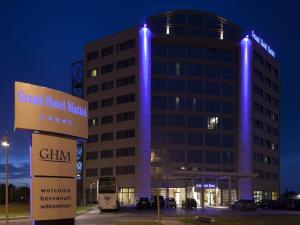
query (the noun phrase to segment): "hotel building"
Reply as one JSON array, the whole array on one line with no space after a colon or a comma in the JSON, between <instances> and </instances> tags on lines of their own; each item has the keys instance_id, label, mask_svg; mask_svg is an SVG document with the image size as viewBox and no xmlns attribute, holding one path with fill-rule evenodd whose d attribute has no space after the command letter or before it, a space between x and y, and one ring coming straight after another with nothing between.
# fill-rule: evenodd
<instances>
[{"instance_id":1,"label":"hotel building","mask_svg":"<svg viewBox=\"0 0 300 225\"><path fill-rule=\"evenodd\" d=\"M279 171L280 167L279 132L279 66L275 53L268 44L254 32L242 32L240 27L228 20L210 13L191 10L180 10L160 14L147 18L145 22L133 28L87 43L84 49L84 97L89 103L89 140L84 146L83 169L83 178L84 202L96 201L96 183L99 176L116 176L119 188L119 198L122 205L134 205L139 197L149 197L158 191L162 195L175 198L178 204L188 196L196 199L199 206L214 205L225 205L236 199L276 199L279 192Z\"/></svg>"}]
</instances>

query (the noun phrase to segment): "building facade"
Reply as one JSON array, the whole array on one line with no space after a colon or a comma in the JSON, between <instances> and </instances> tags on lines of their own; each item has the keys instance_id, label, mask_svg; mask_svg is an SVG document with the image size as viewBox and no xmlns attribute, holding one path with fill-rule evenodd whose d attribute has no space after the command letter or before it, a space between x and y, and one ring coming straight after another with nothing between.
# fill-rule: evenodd
<instances>
[{"instance_id":1,"label":"building facade","mask_svg":"<svg viewBox=\"0 0 300 225\"><path fill-rule=\"evenodd\" d=\"M223 18L206 12L182 10L160 14L146 19L146 24L88 43L85 47L84 70L84 97L89 103L89 141L84 145L83 174L84 202L96 201L96 183L99 176L117 176L120 202L124 205L133 205L138 197L148 197L158 192L162 195L175 198L178 204L187 196L195 198L199 205L226 205L237 198L250 199L276 198L279 191L279 65L270 46L253 32L246 37L242 37L240 27Z\"/></svg>"}]
</instances>

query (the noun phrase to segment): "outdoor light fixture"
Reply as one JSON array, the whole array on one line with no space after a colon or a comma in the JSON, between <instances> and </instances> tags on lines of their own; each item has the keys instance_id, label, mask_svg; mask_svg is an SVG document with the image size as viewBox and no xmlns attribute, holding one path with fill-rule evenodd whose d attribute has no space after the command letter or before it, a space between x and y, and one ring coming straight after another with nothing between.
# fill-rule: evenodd
<instances>
[{"instance_id":1,"label":"outdoor light fixture","mask_svg":"<svg viewBox=\"0 0 300 225\"><path fill-rule=\"evenodd\" d=\"M6 224L8 225L8 151L9 143L7 134L5 134L2 139L1 145L4 147L5 147L6 153L6 176L5 193L5 210L6 220Z\"/></svg>"}]
</instances>

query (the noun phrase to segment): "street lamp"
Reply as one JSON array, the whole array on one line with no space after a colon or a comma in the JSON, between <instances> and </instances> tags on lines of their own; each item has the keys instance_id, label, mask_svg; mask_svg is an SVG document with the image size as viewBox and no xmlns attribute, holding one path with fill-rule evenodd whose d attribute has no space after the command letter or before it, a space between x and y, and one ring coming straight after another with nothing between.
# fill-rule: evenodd
<instances>
[{"instance_id":1,"label":"street lamp","mask_svg":"<svg viewBox=\"0 0 300 225\"><path fill-rule=\"evenodd\" d=\"M6 198L4 199L6 199L5 203L6 203L5 209L6 219L6 224L8 225L8 151L9 143L7 135L3 136L1 144L4 148L5 146L6 152L6 185L5 194Z\"/></svg>"}]
</instances>

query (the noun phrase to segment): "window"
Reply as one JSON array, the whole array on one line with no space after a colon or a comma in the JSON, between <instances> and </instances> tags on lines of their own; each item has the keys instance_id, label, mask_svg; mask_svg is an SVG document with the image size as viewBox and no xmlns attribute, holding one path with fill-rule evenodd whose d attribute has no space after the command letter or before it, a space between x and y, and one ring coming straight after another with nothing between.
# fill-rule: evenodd
<instances>
[{"instance_id":1,"label":"window","mask_svg":"<svg viewBox=\"0 0 300 225\"><path fill-rule=\"evenodd\" d=\"M102 150L100 153L102 159L107 158L112 158L113 156L113 150Z\"/></svg>"},{"instance_id":2,"label":"window","mask_svg":"<svg viewBox=\"0 0 300 225\"><path fill-rule=\"evenodd\" d=\"M203 53L204 49L203 48L195 47L187 47L186 50L186 54L187 58L195 59L199 59L203 58Z\"/></svg>"},{"instance_id":3,"label":"window","mask_svg":"<svg viewBox=\"0 0 300 225\"><path fill-rule=\"evenodd\" d=\"M215 113L220 112L220 101L218 100L210 100L206 99L205 102L205 109L208 113L209 112Z\"/></svg>"},{"instance_id":4,"label":"window","mask_svg":"<svg viewBox=\"0 0 300 225\"><path fill-rule=\"evenodd\" d=\"M271 161L271 165L274 166L278 166L279 164L279 160L275 158L272 158Z\"/></svg>"},{"instance_id":5,"label":"window","mask_svg":"<svg viewBox=\"0 0 300 225\"><path fill-rule=\"evenodd\" d=\"M203 107L202 104L202 99L197 97L189 97L188 100L188 109L190 110L197 111L201 111Z\"/></svg>"},{"instance_id":6,"label":"window","mask_svg":"<svg viewBox=\"0 0 300 225\"><path fill-rule=\"evenodd\" d=\"M203 128L203 118L202 116L194 115L189 115L187 119L188 119L188 127L191 128Z\"/></svg>"},{"instance_id":7,"label":"window","mask_svg":"<svg viewBox=\"0 0 300 225\"><path fill-rule=\"evenodd\" d=\"M117 87L125 86L127 85L134 84L135 82L135 76L133 75L131 76L126 77L118 79L117 80Z\"/></svg>"},{"instance_id":8,"label":"window","mask_svg":"<svg viewBox=\"0 0 300 225\"><path fill-rule=\"evenodd\" d=\"M211 65L206 65L205 68L205 77L212 79L215 79L220 77L220 67Z\"/></svg>"},{"instance_id":9,"label":"window","mask_svg":"<svg viewBox=\"0 0 300 225\"><path fill-rule=\"evenodd\" d=\"M236 57L234 53L235 52L227 51L222 51L222 61L228 63L234 63L236 61Z\"/></svg>"},{"instance_id":10,"label":"window","mask_svg":"<svg viewBox=\"0 0 300 225\"><path fill-rule=\"evenodd\" d=\"M100 175L103 176L112 176L113 174L113 167L102 167L104 168L100 168Z\"/></svg>"},{"instance_id":11,"label":"window","mask_svg":"<svg viewBox=\"0 0 300 225\"><path fill-rule=\"evenodd\" d=\"M223 101L222 108L223 113L234 113L235 109L234 111L235 107L234 109L234 103L230 101Z\"/></svg>"},{"instance_id":12,"label":"window","mask_svg":"<svg viewBox=\"0 0 300 225\"><path fill-rule=\"evenodd\" d=\"M176 46L170 45L169 48L168 56L170 57L179 58L184 58L185 54L185 50L184 46Z\"/></svg>"},{"instance_id":13,"label":"window","mask_svg":"<svg viewBox=\"0 0 300 225\"><path fill-rule=\"evenodd\" d=\"M278 121L278 115L276 113L272 113L272 118L274 121Z\"/></svg>"},{"instance_id":14,"label":"window","mask_svg":"<svg viewBox=\"0 0 300 225\"><path fill-rule=\"evenodd\" d=\"M254 77L255 77L259 80L263 81L264 80L264 76L263 75L259 70L255 69L254 70Z\"/></svg>"},{"instance_id":15,"label":"window","mask_svg":"<svg viewBox=\"0 0 300 225\"><path fill-rule=\"evenodd\" d=\"M169 109L182 110L185 108L185 101L184 97L178 97L180 96L174 97L176 96L172 96L168 97L168 107Z\"/></svg>"},{"instance_id":16,"label":"window","mask_svg":"<svg viewBox=\"0 0 300 225\"><path fill-rule=\"evenodd\" d=\"M215 96L220 95L220 84L218 83L210 82L206 82L205 85L205 93L209 95L213 95Z\"/></svg>"},{"instance_id":17,"label":"window","mask_svg":"<svg viewBox=\"0 0 300 225\"><path fill-rule=\"evenodd\" d=\"M101 73L103 74L108 73L113 71L114 67L114 65L112 64L106 64L108 65L103 65L101 68Z\"/></svg>"},{"instance_id":18,"label":"window","mask_svg":"<svg viewBox=\"0 0 300 225\"><path fill-rule=\"evenodd\" d=\"M90 169L86 169L86 177L94 177L98 175L98 171L97 168L88 168Z\"/></svg>"},{"instance_id":19,"label":"window","mask_svg":"<svg viewBox=\"0 0 300 225\"><path fill-rule=\"evenodd\" d=\"M128 40L124 42L118 43L116 46L116 52L118 52L133 48L135 48L135 39L132 39Z\"/></svg>"},{"instance_id":20,"label":"window","mask_svg":"<svg viewBox=\"0 0 300 225\"><path fill-rule=\"evenodd\" d=\"M154 131L156 130L152 129L151 137L152 141L152 145L168 144L167 143L167 136L166 132Z\"/></svg>"},{"instance_id":21,"label":"window","mask_svg":"<svg viewBox=\"0 0 300 225\"><path fill-rule=\"evenodd\" d=\"M185 144L185 133L181 132L169 132L168 135L169 144Z\"/></svg>"},{"instance_id":22,"label":"window","mask_svg":"<svg viewBox=\"0 0 300 225\"><path fill-rule=\"evenodd\" d=\"M185 90L185 81L183 80L170 80L168 81L169 85L169 88L168 88L170 92L176 92L176 93L180 92L184 92Z\"/></svg>"},{"instance_id":23,"label":"window","mask_svg":"<svg viewBox=\"0 0 300 225\"><path fill-rule=\"evenodd\" d=\"M111 55L114 53L114 47L112 46L108 46L110 47L103 48L101 51L101 57L103 57Z\"/></svg>"},{"instance_id":24,"label":"window","mask_svg":"<svg viewBox=\"0 0 300 225\"><path fill-rule=\"evenodd\" d=\"M163 96L152 96L151 99L152 108L155 109L166 109L167 105L167 97Z\"/></svg>"},{"instance_id":25,"label":"window","mask_svg":"<svg viewBox=\"0 0 300 225\"><path fill-rule=\"evenodd\" d=\"M278 174L274 173L271 174L271 179L275 181L279 180L278 179ZM272 193L273 193L273 192L272 191Z\"/></svg>"},{"instance_id":26,"label":"window","mask_svg":"<svg viewBox=\"0 0 300 225\"><path fill-rule=\"evenodd\" d=\"M130 94L119 96L115 99L117 99L117 104L122 104L132 102L136 101L135 100L135 94L133 93L131 94Z\"/></svg>"},{"instance_id":27,"label":"window","mask_svg":"<svg viewBox=\"0 0 300 225\"><path fill-rule=\"evenodd\" d=\"M101 141L109 141L113 140L114 137L113 132L109 132L105 133L102 133L101 136Z\"/></svg>"},{"instance_id":28,"label":"window","mask_svg":"<svg viewBox=\"0 0 300 225\"><path fill-rule=\"evenodd\" d=\"M232 148L234 147L234 137L231 135L223 135L223 147Z\"/></svg>"},{"instance_id":29,"label":"window","mask_svg":"<svg viewBox=\"0 0 300 225\"><path fill-rule=\"evenodd\" d=\"M98 68L93 68L95 69L92 69L88 71L87 72L87 77L90 78L94 78L98 76Z\"/></svg>"},{"instance_id":30,"label":"window","mask_svg":"<svg viewBox=\"0 0 300 225\"><path fill-rule=\"evenodd\" d=\"M227 131L231 131L234 130L235 122L234 124L234 119L229 117L223 117L222 126L223 130Z\"/></svg>"},{"instance_id":31,"label":"window","mask_svg":"<svg viewBox=\"0 0 300 225\"><path fill-rule=\"evenodd\" d=\"M264 107L256 102L254 102L254 107L255 111L260 112L258 113L263 113L264 109L263 110Z\"/></svg>"},{"instance_id":32,"label":"window","mask_svg":"<svg viewBox=\"0 0 300 225\"><path fill-rule=\"evenodd\" d=\"M263 130L264 129L264 125L263 122L260 121L256 119L254 119L253 122L254 127L259 128L257 129Z\"/></svg>"},{"instance_id":33,"label":"window","mask_svg":"<svg viewBox=\"0 0 300 225\"><path fill-rule=\"evenodd\" d=\"M223 79L226 80L234 80L236 76L236 72L235 72L234 68L228 67L223 67L222 70Z\"/></svg>"},{"instance_id":34,"label":"window","mask_svg":"<svg viewBox=\"0 0 300 225\"><path fill-rule=\"evenodd\" d=\"M130 156L134 156L135 154L135 148L133 147L129 147L125 148L122 148L116 149L116 157L121 157Z\"/></svg>"},{"instance_id":35,"label":"window","mask_svg":"<svg viewBox=\"0 0 300 225\"><path fill-rule=\"evenodd\" d=\"M188 93L199 94L201 94L203 91L203 83L200 81L195 81L189 80L188 83ZM183 81L182 83L184 84Z\"/></svg>"},{"instance_id":36,"label":"window","mask_svg":"<svg viewBox=\"0 0 300 225\"><path fill-rule=\"evenodd\" d=\"M95 93L99 92L98 91L98 85L91 85L93 86L88 86L86 89L86 91L87 95Z\"/></svg>"},{"instance_id":37,"label":"window","mask_svg":"<svg viewBox=\"0 0 300 225\"><path fill-rule=\"evenodd\" d=\"M184 75L184 64L181 62L171 62L173 63L168 63L169 70L168 71L168 75L173 76L179 76Z\"/></svg>"},{"instance_id":38,"label":"window","mask_svg":"<svg viewBox=\"0 0 300 225\"><path fill-rule=\"evenodd\" d=\"M167 64L166 62L158 61L154 61L152 62L152 66L151 70L152 74L164 75L167 74Z\"/></svg>"},{"instance_id":39,"label":"window","mask_svg":"<svg viewBox=\"0 0 300 225\"><path fill-rule=\"evenodd\" d=\"M117 121L119 122L123 121L134 120L135 118L135 113L134 111L130 111L130 112L121 113L117 114Z\"/></svg>"},{"instance_id":40,"label":"window","mask_svg":"<svg viewBox=\"0 0 300 225\"><path fill-rule=\"evenodd\" d=\"M88 120L88 125L89 127L93 127L98 126L98 118L92 118Z\"/></svg>"},{"instance_id":41,"label":"window","mask_svg":"<svg viewBox=\"0 0 300 225\"><path fill-rule=\"evenodd\" d=\"M263 144L263 139L259 137L255 136L252 138L254 139L254 143L257 145L261 146L262 148Z\"/></svg>"},{"instance_id":42,"label":"window","mask_svg":"<svg viewBox=\"0 0 300 225\"><path fill-rule=\"evenodd\" d=\"M270 79L267 77L265 77L265 83L270 87L271 87L271 83L272 85L271 79Z\"/></svg>"},{"instance_id":43,"label":"window","mask_svg":"<svg viewBox=\"0 0 300 225\"><path fill-rule=\"evenodd\" d=\"M205 151L205 162L209 164L220 164L221 162L221 156L220 152L214 151Z\"/></svg>"},{"instance_id":44,"label":"window","mask_svg":"<svg viewBox=\"0 0 300 225\"><path fill-rule=\"evenodd\" d=\"M114 118L113 115L107 115L109 116L105 116L101 117L101 124L108 124L113 123Z\"/></svg>"},{"instance_id":45,"label":"window","mask_svg":"<svg viewBox=\"0 0 300 225\"><path fill-rule=\"evenodd\" d=\"M133 138L135 135L135 130L133 129L129 129L131 130L126 130L118 131L117 134L117 139Z\"/></svg>"},{"instance_id":46,"label":"window","mask_svg":"<svg viewBox=\"0 0 300 225\"><path fill-rule=\"evenodd\" d=\"M154 79L150 82L152 82L151 85L153 91L158 91L158 92L162 91L162 92L166 91L167 87L167 82L166 80L158 79Z\"/></svg>"},{"instance_id":47,"label":"window","mask_svg":"<svg viewBox=\"0 0 300 225\"><path fill-rule=\"evenodd\" d=\"M86 152L86 160L94 160L98 158L98 152L97 151L93 151L91 152Z\"/></svg>"},{"instance_id":48,"label":"window","mask_svg":"<svg viewBox=\"0 0 300 225\"><path fill-rule=\"evenodd\" d=\"M254 61L262 65L264 65L264 58L259 54L255 51L254 54Z\"/></svg>"},{"instance_id":49,"label":"window","mask_svg":"<svg viewBox=\"0 0 300 225\"><path fill-rule=\"evenodd\" d=\"M172 162L185 162L185 152L184 150L172 149L171 149L169 153L170 157Z\"/></svg>"},{"instance_id":50,"label":"window","mask_svg":"<svg viewBox=\"0 0 300 225\"><path fill-rule=\"evenodd\" d=\"M101 89L102 91L112 89L114 86L114 81L107 81L109 82L105 82L101 84Z\"/></svg>"},{"instance_id":51,"label":"window","mask_svg":"<svg viewBox=\"0 0 300 225\"><path fill-rule=\"evenodd\" d=\"M206 59L210 60L214 60L215 61L220 59L220 51L214 48L206 48L205 51L205 55Z\"/></svg>"},{"instance_id":52,"label":"window","mask_svg":"<svg viewBox=\"0 0 300 225\"><path fill-rule=\"evenodd\" d=\"M187 66L187 75L190 76L196 76L201 77L203 74L203 66L202 64L192 63L188 63Z\"/></svg>"},{"instance_id":53,"label":"window","mask_svg":"<svg viewBox=\"0 0 300 225\"><path fill-rule=\"evenodd\" d=\"M168 125L171 127L185 127L185 119L184 115L176 115L173 114L169 115Z\"/></svg>"},{"instance_id":54,"label":"window","mask_svg":"<svg viewBox=\"0 0 300 225\"><path fill-rule=\"evenodd\" d=\"M205 144L208 146L220 146L220 135L218 134L211 134L207 133L206 135L205 133Z\"/></svg>"},{"instance_id":55,"label":"window","mask_svg":"<svg viewBox=\"0 0 300 225\"><path fill-rule=\"evenodd\" d=\"M187 153L187 161L190 163L202 163L203 161L203 152L198 150L188 150Z\"/></svg>"},{"instance_id":56,"label":"window","mask_svg":"<svg viewBox=\"0 0 300 225\"><path fill-rule=\"evenodd\" d=\"M202 133L194 132L189 132L188 135L188 145L202 145L203 143L203 137Z\"/></svg>"},{"instance_id":57,"label":"window","mask_svg":"<svg viewBox=\"0 0 300 225\"><path fill-rule=\"evenodd\" d=\"M254 86L254 93L259 96L263 97L264 93L262 89L255 85Z\"/></svg>"},{"instance_id":58,"label":"window","mask_svg":"<svg viewBox=\"0 0 300 225\"><path fill-rule=\"evenodd\" d=\"M162 44L154 44L151 50L152 52L152 56L159 57L166 57L167 55L167 46Z\"/></svg>"},{"instance_id":59,"label":"window","mask_svg":"<svg viewBox=\"0 0 300 225\"><path fill-rule=\"evenodd\" d=\"M235 96L235 87L234 85L224 84L223 85L222 95L224 96L231 97Z\"/></svg>"},{"instance_id":60,"label":"window","mask_svg":"<svg viewBox=\"0 0 300 225\"><path fill-rule=\"evenodd\" d=\"M165 114L152 114L151 116L151 120L152 126L164 126L166 125L167 117Z\"/></svg>"},{"instance_id":61,"label":"window","mask_svg":"<svg viewBox=\"0 0 300 225\"><path fill-rule=\"evenodd\" d=\"M207 118L207 129L211 130L215 130L218 129L219 125L219 118L216 116L211 116Z\"/></svg>"},{"instance_id":62,"label":"window","mask_svg":"<svg viewBox=\"0 0 300 225\"><path fill-rule=\"evenodd\" d=\"M106 107L111 106L114 104L114 99L112 98L107 98L109 99L105 99L101 100L101 106L102 108Z\"/></svg>"},{"instance_id":63,"label":"window","mask_svg":"<svg viewBox=\"0 0 300 225\"><path fill-rule=\"evenodd\" d=\"M89 134L87 143L93 143L98 142L98 135L96 134L94 135L90 135Z\"/></svg>"},{"instance_id":64,"label":"window","mask_svg":"<svg viewBox=\"0 0 300 225\"><path fill-rule=\"evenodd\" d=\"M134 58L130 58L128 59L119 61L116 63L116 67L118 70L121 69L133 66L135 65L135 58L133 57Z\"/></svg>"},{"instance_id":65,"label":"window","mask_svg":"<svg viewBox=\"0 0 300 225\"><path fill-rule=\"evenodd\" d=\"M128 166L117 166L116 169L116 174L119 175L134 174L135 172L135 167L134 165L130 165Z\"/></svg>"},{"instance_id":66,"label":"window","mask_svg":"<svg viewBox=\"0 0 300 225\"><path fill-rule=\"evenodd\" d=\"M269 172L265 172L264 174L264 178L268 180L272 179L271 178L271 173Z\"/></svg>"},{"instance_id":67,"label":"window","mask_svg":"<svg viewBox=\"0 0 300 225\"><path fill-rule=\"evenodd\" d=\"M279 91L279 87L278 84L277 84L274 82L272 82L272 89L276 91L277 93Z\"/></svg>"},{"instance_id":68,"label":"window","mask_svg":"<svg viewBox=\"0 0 300 225\"><path fill-rule=\"evenodd\" d=\"M98 109L98 101L92 101L94 102L89 102L88 104L88 108L89 110L93 110Z\"/></svg>"},{"instance_id":69,"label":"window","mask_svg":"<svg viewBox=\"0 0 300 225\"><path fill-rule=\"evenodd\" d=\"M236 160L234 160L235 156L235 153L233 152L223 152L222 155L222 160L224 165L234 165L234 161Z\"/></svg>"},{"instance_id":70,"label":"window","mask_svg":"<svg viewBox=\"0 0 300 225\"><path fill-rule=\"evenodd\" d=\"M91 61L97 59L98 59L99 55L99 52L97 51L92 51L94 52L87 53L86 57L87 61Z\"/></svg>"}]
</instances>

